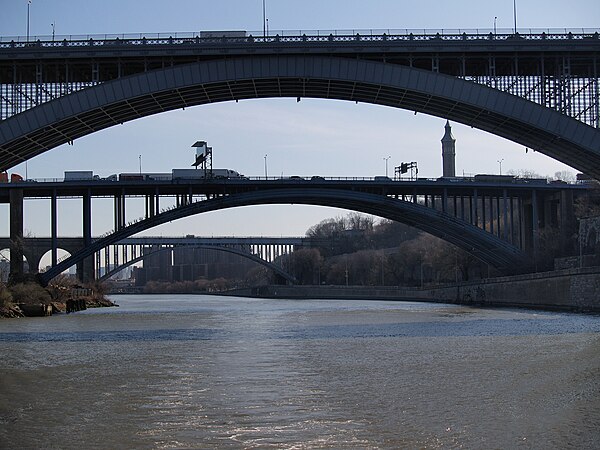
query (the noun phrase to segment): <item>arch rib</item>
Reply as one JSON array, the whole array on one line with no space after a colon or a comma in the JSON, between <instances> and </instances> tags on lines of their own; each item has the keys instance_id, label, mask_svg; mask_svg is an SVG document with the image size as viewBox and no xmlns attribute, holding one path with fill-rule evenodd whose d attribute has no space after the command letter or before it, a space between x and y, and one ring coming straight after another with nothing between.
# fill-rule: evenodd
<instances>
[{"instance_id":1,"label":"arch rib","mask_svg":"<svg viewBox=\"0 0 600 450\"><path fill-rule=\"evenodd\" d=\"M334 56L272 56L238 57L196 63L147 72L106 82L51 101L0 122L0 170L5 170L27 159L82 136L137 118L184 107L233 100L274 97L303 97L326 98L365 102L417 111L453 120L506 138L538 151L600 179L600 130L555 111L516 96L475 83L446 75L387 63Z\"/></svg>"},{"instance_id":2,"label":"arch rib","mask_svg":"<svg viewBox=\"0 0 600 450\"><path fill-rule=\"evenodd\" d=\"M485 231L450 215L427 207L388 197L368 193L312 188L291 190L279 189L241 193L194 203L180 207L130 225L108 236L96 241L68 259L63 261L40 276L40 280L45 283L72 265L105 247L142 231L164 223L197 214L242 206L273 204L301 204L336 207L370 214L411 225L460 247L504 273L512 273L528 265L528 260L524 253L512 245Z\"/></svg>"}]
</instances>

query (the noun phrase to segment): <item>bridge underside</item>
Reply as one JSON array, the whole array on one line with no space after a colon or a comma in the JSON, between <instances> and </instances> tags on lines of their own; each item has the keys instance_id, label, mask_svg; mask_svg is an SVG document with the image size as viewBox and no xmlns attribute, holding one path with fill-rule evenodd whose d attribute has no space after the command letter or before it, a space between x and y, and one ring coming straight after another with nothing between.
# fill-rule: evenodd
<instances>
[{"instance_id":1,"label":"bridge underside","mask_svg":"<svg viewBox=\"0 0 600 450\"><path fill-rule=\"evenodd\" d=\"M450 76L423 70L380 62L339 57L305 56L236 57L168 68L117 79L54 100L0 122L0 170L4 170L55 147L91 133L131 120L170 110L210 103L257 98L285 97L334 99L370 103L411 110L445 118L501 136L547 155L600 179L600 130L552 110L510 94Z\"/></svg>"},{"instance_id":2,"label":"bridge underside","mask_svg":"<svg viewBox=\"0 0 600 450\"><path fill-rule=\"evenodd\" d=\"M125 227L106 237L95 241L69 258L61 262L40 276L41 281L46 284L55 276L80 261L105 247L135 234L167 222L202 213L243 206L274 204L302 204L335 207L362 212L397 221L413 226L458 246L506 274L517 272L526 268L529 262L524 253L517 248L494 235L443 212L416 204L380 195L357 192L307 188L293 191L282 189L241 193L193 203L157 215Z\"/></svg>"}]
</instances>

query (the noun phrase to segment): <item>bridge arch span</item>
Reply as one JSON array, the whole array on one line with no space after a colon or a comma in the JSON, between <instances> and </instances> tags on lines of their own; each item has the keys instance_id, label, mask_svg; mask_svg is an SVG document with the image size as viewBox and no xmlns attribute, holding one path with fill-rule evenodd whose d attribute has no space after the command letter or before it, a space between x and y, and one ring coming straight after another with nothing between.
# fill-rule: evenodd
<instances>
[{"instance_id":1,"label":"bridge arch span","mask_svg":"<svg viewBox=\"0 0 600 450\"><path fill-rule=\"evenodd\" d=\"M144 259L149 256L176 248L181 249L205 249L232 253L251 260L266 267L293 284L297 283L297 280L292 276L276 265L253 254L236 248L206 245L187 245L189 246L165 247L137 257L115 268L101 277L99 281L107 280L112 276L129 266Z\"/></svg>"},{"instance_id":2,"label":"bridge arch span","mask_svg":"<svg viewBox=\"0 0 600 450\"><path fill-rule=\"evenodd\" d=\"M271 56L239 57L201 62L142 73L103 83L48 102L0 122L0 170L5 170L25 160L80 137L131 120L165 111L209 103L256 98L283 97L297 97L326 98L370 103L411 110L453 120L506 138L538 151L600 179L600 130L557 112L516 96L469 81L434 72L381 62L332 56Z\"/></svg>"},{"instance_id":3,"label":"bridge arch span","mask_svg":"<svg viewBox=\"0 0 600 450\"><path fill-rule=\"evenodd\" d=\"M46 283L65 269L100 250L125 238L164 223L193 215L235 207L274 204L299 204L334 207L366 213L411 225L460 247L504 273L516 272L529 264L528 258L522 251L488 232L443 212L424 206L380 195L352 191L314 188L307 187L306 189L278 189L240 193L198 202L180 207L130 225L94 242L70 258L61 262L40 276L40 282Z\"/></svg>"}]
</instances>

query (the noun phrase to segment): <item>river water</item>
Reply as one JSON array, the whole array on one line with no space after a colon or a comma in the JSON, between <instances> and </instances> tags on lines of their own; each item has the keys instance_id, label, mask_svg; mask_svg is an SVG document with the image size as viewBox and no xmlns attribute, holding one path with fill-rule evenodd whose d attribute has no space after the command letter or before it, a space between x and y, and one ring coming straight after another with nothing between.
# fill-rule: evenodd
<instances>
[{"instance_id":1,"label":"river water","mask_svg":"<svg viewBox=\"0 0 600 450\"><path fill-rule=\"evenodd\" d=\"M104 308L48 318L12 319L0 321L0 449L46 448L209 448L390 448L540 448L598 448L600 444L600 316L510 310L482 309L440 304L369 301L291 301L179 295L175 296L114 296L121 308Z\"/></svg>"}]
</instances>

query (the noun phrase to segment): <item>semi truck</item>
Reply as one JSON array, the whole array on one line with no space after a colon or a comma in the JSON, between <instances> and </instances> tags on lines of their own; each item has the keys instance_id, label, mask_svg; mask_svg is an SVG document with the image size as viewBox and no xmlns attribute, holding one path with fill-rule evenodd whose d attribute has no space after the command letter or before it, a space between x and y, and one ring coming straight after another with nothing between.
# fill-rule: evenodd
<instances>
[{"instance_id":1,"label":"semi truck","mask_svg":"<svg viewBox=\"0 0 600 450\"><path fill-rule=\"evenodd\" d=\"M10 179L11 184L12 183L19 182L23 181L23 177L18 174L14 173L10 174L10 178L8 173L6 172L0 172L0 183L8 183Z\"/></svg>"},{"instance_id":2,"label":"semi truck","mask_svg":"<svg viewBox=\"0 0 600 450\"><path fill-rule=\"evenodd\" d=\"M99 176L93 174L93 171L64 171L64 181L80 181L99 180Z\"/></svg>"},{"instance_id":3,"label":"semi truck","mask_svg":"<svg viewBox=\"0 0 600 450\"><path fill-rule=\"evenodd\" d=\"M220 179L233 179L246 178L236 171L229 169L212 169L212 171L206 172L201 169L172 169L172 180L181 179L203 179L207 178Z\"/></svg>"}]
</instances>

